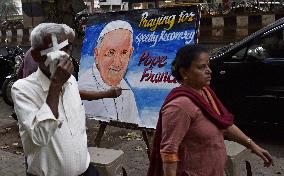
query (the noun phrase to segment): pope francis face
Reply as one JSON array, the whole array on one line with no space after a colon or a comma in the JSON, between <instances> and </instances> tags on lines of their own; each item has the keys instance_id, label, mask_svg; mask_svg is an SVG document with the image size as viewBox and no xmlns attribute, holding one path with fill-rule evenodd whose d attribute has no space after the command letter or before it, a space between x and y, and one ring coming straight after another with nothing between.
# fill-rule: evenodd
<instances>
[{"instance_id":1,"label":"pope francis face","mask_svg":"<svg viewBox=\"0 0 284 176\"><path fill-rule=\"evenodd\" d=\"M118 29L105 34L102 40L101 44L94 49L95 61L96 64L102 78L105 83L110 86L115 86L119 85L127 69L128 63L132 54L133 50L132 43L132 38L131 40L132 35L130 31L125 29Z\"/></svg>"}]
</instances>

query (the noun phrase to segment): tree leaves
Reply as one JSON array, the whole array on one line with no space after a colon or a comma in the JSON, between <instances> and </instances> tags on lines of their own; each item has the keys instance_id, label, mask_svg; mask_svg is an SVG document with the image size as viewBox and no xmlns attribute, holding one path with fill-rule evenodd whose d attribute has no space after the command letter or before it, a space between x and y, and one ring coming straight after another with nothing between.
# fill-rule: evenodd
<instances>
[{"instance_id":1,"label":"tree leaves","mask_svg":"<svg viewBox=\"0 0 284 176\"><path fill-rule=\"evenodd\" d=\"M0 3L0 19L4 19L7 20L8 16L16 15L20 12L17 11L19 10L14 1L12 0L1 0Z\"/></svg>"}]
</instances>

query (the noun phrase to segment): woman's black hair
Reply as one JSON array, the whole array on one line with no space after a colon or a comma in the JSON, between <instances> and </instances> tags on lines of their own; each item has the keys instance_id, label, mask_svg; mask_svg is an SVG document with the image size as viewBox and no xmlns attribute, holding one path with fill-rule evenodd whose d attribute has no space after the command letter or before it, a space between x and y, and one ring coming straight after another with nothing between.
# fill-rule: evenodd
<instances>
[{"instance_id":1,"label":"woman's black hair","mask_svg":"<svg viewBox=\"0 0 284 176\"><path fill-rule=\"evenodd\" d=\"M172 66L171 71L172 69L172 74L176 79L178 82L182 81L182 77L179 71L180 71L181 68L185 68L186 69L190 67L193 60L197 59L201 53L208 53L208 50L202 46L200 45L195 44L193 45L186 45L181 48L177 51L176 56L173 62L172 61Z\"/></svg>"}]
</instances>

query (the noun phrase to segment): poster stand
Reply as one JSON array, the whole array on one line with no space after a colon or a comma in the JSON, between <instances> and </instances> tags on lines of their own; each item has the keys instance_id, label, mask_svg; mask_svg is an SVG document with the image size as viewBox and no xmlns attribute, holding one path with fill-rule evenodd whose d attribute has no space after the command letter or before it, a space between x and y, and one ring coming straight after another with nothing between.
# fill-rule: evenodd
<instances>
[{"instance_id":1,"label":"poster stand","mask_svg":"<svg viewBox=\"0 0 284 176\"><path fill-rule=\"evenodd\" d=\"M147 148L147 153L149 160L150 158L150 154L151 152L149 138L151 138L152 137L154 133L154 129L152 129L144 127L140 127L136 124L123 122L115 121L106 122L102 121L99 121L99 130L96 136L95 141L95 147L100 147L101 140L105 131L106 127L109 126L117 127L126 129L135 130L140 130L141 133L144 141Z\"/></svg>"},{"instance_id":2,"label":"poster stand","mask_svg":"<svg viewBox=\"0 0 284 176\"><path fill-rule=\"evenodd\" d=\"M101 43L103 37L114 30L118 30L114 34L117 38L121 36L119 29L129 30L126 37L125 46L131 45L132 51L122 57L128 58L127 63L120 65L124 74L128 71L130 79L125 79L127 89L131 90L129 96L124 100L132 100L128 103L123 102L126 106L134 101L138 102L137 111L144 110L143 115L158 116L158 107L162 105L162 100L170 90L177 83L175 78L170 74L170 62L174 59L177 49L187 44L192 44L197 42L197 36L200 19L200 8L197 6L186 6L184 7L175 7L167 9L150 9L104 13L98 13L89 17L82 49L81 58L80 74L79 84L81 89L92 89L96 91L101 88L105 89L105 85L99 85L102 77L102 82L106 83L99 70L98 76L93 73L94 64L93 58L101 60L104 58L94 53L94 47L98 49L97 45ZM95 146L99 147L103 136L107 126L111 126L133 130L139 130L147 147L147 154L150 159L151 138L154 133L154 129L144 127L140 127L136 124L114 121L107 122L99 121L99 130L95 137ZM104 113L109 114L107 106L112 106L114 103L102 102L100 106L105 108ZM107 42L105 48L119 47L121 44L111 46L111 42ZM98 77L100 80L94 79L89 83L90 79ZM102 69L108 69L107 63ZM97 114L94 109L90 114ZM115 28L122 24L124 27ZM118 56L110 57L113 60ZM131 43L127 40L132 38ZM152 121L153 116L148 118ZM149 120L149 126L152 125ZM115 36L109 35L110 38ZM90 108L94 105L90 104ZM118 117L117 106L116 111ZM124 114L131 114L127 112Z\"/></svg>"}]
</instances>

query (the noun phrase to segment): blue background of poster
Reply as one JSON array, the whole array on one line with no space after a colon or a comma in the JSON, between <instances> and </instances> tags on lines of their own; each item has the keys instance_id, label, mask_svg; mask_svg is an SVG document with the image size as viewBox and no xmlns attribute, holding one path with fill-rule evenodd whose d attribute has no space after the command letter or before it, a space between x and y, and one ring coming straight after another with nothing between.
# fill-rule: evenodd
<instances>
[{"instance_id":1,"label":"blue background of poster","mask_svg":"<svg viewBox=\"0 0 284 176\"><path fill-rule=\"evenodd\" d=\"M134 50L128 66L127 72L124 78L130 86L134 93L136 102L138 109L140 118L142 122L141 126L145 126L149 128L155 128L161 106L165 98L171 89L179 85L180 84L168 83L152 83L148 81L144 81L140 82L144 69L149 67L143 65L143 61L140 65L138 65L140 57L144 51L148 51L151 56L166 56L167 58L165 67L159 68L155 65L152 70L153 73L164 72L171 72L171 64L178 49L186 44L192 44L196 42L196 34L199 21L199 14L196 6L192 6L190 7L174 8L159 10L161 9L143 10L139 10L127 12L115 12L96 15L92 18L90 20L85 32L85 37L83 43L80 68L79 77L82 74L94 64L94 49L97 43L97 39L101 31L108 22L118 19L124 20L130 23L133 29L133 44ZM195 34L191 41L180 40L164 41L158 41L155 46L150 46L154 44L153 42L145 43L139 43L137 37L142 34L151 34L153 32L148 29L139 27L141 16L145 11L149 11L148 19L152 17L149 15L161 15L161 12L171 14L177 14L177 18L181 11L192 12L196 15L193 22L179 25L176 22L174 27L170 30L166 31L167 33L176 32L181 32L186 31ZM157 28L154 33L156 35L160 35L166 26L161 26L164 28ZM116 19L112 18L115 16Z\"/></svg>"}]
</instances>

